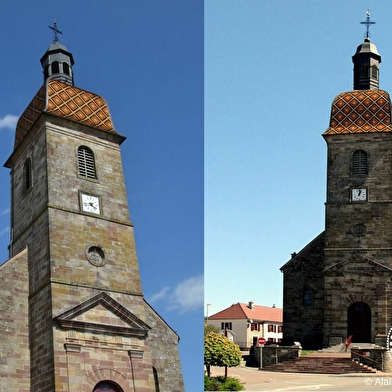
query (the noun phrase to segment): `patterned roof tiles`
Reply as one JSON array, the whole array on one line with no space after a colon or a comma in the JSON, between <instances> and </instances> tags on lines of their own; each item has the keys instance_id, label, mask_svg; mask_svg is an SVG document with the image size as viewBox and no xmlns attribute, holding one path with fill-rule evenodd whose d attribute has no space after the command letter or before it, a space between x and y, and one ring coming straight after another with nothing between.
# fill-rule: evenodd
<instances>
[{"instance_id":1,"label":"patterned roof tiles","mask_svg":"<svg viewBox=\"0 0 392 392\"><path fill-rule=\"evenodd\" d=\"M30 129L45 108L45 86L42 86L28 106L20 117L17 123L15 137L14 150L17 146L23 140Z\"/></svg>"},{"instance_id":2,"label":"patterned roof tiles","mask_svg":"<svg viewBox=\"0 0 392 392\"><path fill-rule=\"evenodd\" d=\"M333 102L329 127L324 135L340 134L363 133L392 132L391 121L391 107L390 96L386 91L380 90L357 90L339 94Z\"/></svg>"},{"instance_id":3,"label":"patterned roof tiles","mask_svg":"<svg viewBox=\"0 0 392 392\"><path fill-rule=\"evenodd\" d=\"M114 128L107 103L102 97L65 83L51 79L38 92L20 118L17 124L14 149L22 141L34 123L38 118L42 112L52 113L52 114L75 121L110 132L117 133Z\"/></svg>"},{"instance_id":4,"label":"patterned roof tiles","mask_svg":"<svg viewBox=\"0 0 392 392\"><path fill-rule=\"evenodd\" d=\"M97 95L67 84L52 79L48 82L47 101L47 112L51 113L95 127L108 131L114 132L114 129L107 104L103 98Z\"/></svg>"}]
</instances>

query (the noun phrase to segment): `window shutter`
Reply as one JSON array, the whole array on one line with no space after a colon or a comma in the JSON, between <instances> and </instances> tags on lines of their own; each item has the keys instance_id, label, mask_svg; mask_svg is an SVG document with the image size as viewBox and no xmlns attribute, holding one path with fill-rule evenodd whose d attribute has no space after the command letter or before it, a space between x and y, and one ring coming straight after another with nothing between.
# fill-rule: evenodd
<instances>
[{"instance_id":1,"label":"window shutter","mask_svg":"<svg viewBox=\"0 0 392 392\"><path fill-rule=\"evenodd\" d=\"M31 162L30 158L28 159L27 159L24 165L24 190L26 191L31 188L32 184L32 177Z\"/></svg>"},{"instance_id":2,"label":"window shutter","mask_svg":"<svg viewBox=\"0 0 392 392\"><path fill-rule=\"evenodd\" d=\"M78 148L78 171L79 175L85 177L89 178L94 179L96 178L96 174L94 156L93 152L87 147L83 146L82 146Z\"/></svg>"},{"instance_id":3,"label":"window shutter","mask_svg":"<svg viewBox=\"0 0 392 392\"><path fill-rule=\"evenodd\" d=\"M366 175L368 174L367 163L367 153L363 150L357 150L353 152L352 161L352 174L355 175Z\"/></svg>"}]
</instances>

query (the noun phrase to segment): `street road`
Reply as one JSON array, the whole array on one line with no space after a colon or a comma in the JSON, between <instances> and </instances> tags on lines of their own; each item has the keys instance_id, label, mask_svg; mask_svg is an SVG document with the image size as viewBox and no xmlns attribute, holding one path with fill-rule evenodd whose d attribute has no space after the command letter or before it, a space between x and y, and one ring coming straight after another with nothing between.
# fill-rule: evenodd
<instances>
[{"instance_id":1,"label":"street road","mask_svg":"<svg viewBox=\"0 0 392 392\"><path fill-rule=\"evenodd\" d=\"M246 391L251 391L255 392L264 391L291 391L295 392L308 391L365 391L369 392L378 391L392 391L392 373L387 373L363 374L355 373L342 375L322 374L300 373L284 373L261 371L256 368L237 367L228 369L228 376L238 378L244 385ZM224 368L212 367L211 370L212 376L224 375Z\"/></svg>"}]
</instances>

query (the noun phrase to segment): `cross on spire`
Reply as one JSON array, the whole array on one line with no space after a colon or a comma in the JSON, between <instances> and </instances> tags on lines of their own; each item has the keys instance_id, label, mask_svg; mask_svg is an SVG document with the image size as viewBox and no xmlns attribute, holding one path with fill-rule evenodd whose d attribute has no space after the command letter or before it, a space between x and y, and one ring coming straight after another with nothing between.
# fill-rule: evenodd
<instances>
[{"instance_id":1,"label":"cross on spire","mask_svg":"<svg viewBox=\"0 0 392 392\"><path fill-rule=\"evenodd\" d=\"M54 31L54 35L53 40L54 43L58 42L58 38L57 34L64 34L59 30L57 28L57 21L58 20L54 19L53 28L52 26L48 26L50 29Z\"/></svg>"},{"instance_id":2,"label":"cross on spire","mask_svg":"<svg viewBox=\"0 0 392 392\"><path fill-rule=\"evenodd\" d=\"M370 12L368 9L366 12L366 21L363 21L359 23L361 24L365 24L366 26L366 34L365 38L369 38L370 36L369 29L371 24L376 24L376 22L372 21L370 21Z\"/></svg>"}]
</instances>

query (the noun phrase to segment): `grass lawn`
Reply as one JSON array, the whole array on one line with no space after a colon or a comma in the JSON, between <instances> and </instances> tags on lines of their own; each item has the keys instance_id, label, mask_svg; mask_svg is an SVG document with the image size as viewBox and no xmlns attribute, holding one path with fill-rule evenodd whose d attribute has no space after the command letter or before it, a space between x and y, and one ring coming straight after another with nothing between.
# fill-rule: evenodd
<instances>
[{"instance_id":1,"label":"grass lawn","mask_svg":"<svg viewBox=\"0 0 392 392\"><path fill-rule=\"evenodd\" d=\"M314 350L302 350L301 352L301 356L304 356L310 354L314 352Z\"/></svg>"}]
</instances>

